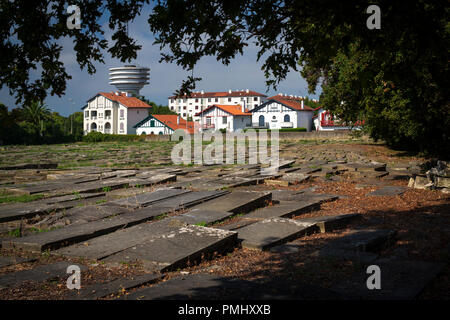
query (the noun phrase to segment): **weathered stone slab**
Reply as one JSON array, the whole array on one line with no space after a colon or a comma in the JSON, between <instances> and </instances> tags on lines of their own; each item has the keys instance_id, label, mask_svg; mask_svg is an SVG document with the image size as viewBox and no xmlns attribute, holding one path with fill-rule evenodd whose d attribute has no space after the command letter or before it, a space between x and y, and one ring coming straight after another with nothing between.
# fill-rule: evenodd
<instances>
[{"instance_id":1,"label":"weathered stone slab","mask_svg":"<svg viewBox=\"0 0 450 320\"><path fill-rule=\"evenodd\" d=\"M314 225L313 223L307 223L297 222L296 220L280 218L271 218L250 225L242 228L238 229L238 239L243 241L241 246L254 249L265 250L269 249L274 246L282 244L309 233Z\"/></svg>"},{"instance_id":2,"label":"weathered stone slab","mask_svg":"<svg viewBox=\"0 0 450 320\"><path fill-rule=\"evenodd\" d=\"M392 241L396 234L396 232L392 230L384 230L367 229L363 230L353 230L348 234L342 237L332 241L325 247L330 248L364 252L368 251L370 252L378 250Z\"/></svg>"},{"instance_id":3,"label":"weathered stone slab","mask_svg":"<svg viewBox=\"0 0 450 320\"><path fill-rule=\"evenodd\" d=\"M70 225L66 227L42 233L35 234L28 236L2 242L2 247L11 249L13 248L36 252L44 251L48 249L53 250L61 247L80 242L109 233L113 232L120 228L129 227L152 219L171 210L163 207L147 207L147 208L130 213L111 218L80 224Z\"/></svg>"},{"instance_id":4,"label":"weathered stone slab","mask_svg":"<svg viewBox=\"0 0 450 320\"><path fill-rule=\"evenodd\" d=\"M63 278L65 284L65 280L68 276L67 271L67 267L73 264L69 262L58 262L47 265L39 266L33 269L16 272L7 274L0 276L0 289L18 286L25 282L29 281L36 282L41 282L52 279L57 278ZM78 265L82 271L87 270L86 266Z\"/></svg>"},{"instance_id":5,"label":"weathered stone slab","mask_svg":"<svg viewBox=\"0 0 450 320\"><path fill-rule=\"evenodd\" d=\"M168 233L153 236L148 240L133 247L119 252L104 259L105 262L127 262L138 261L143 262L145 268L149 270L162 272L184 267L188 262L192 262L197 260L203 256L216 252L222 252L231 248L235 245L237 238L237 233L218 229L190 225L186 225Z\"/></svg>"},{"instance_id":6,"label":"weathered stone slab","mask_svg":"<svg viewBox=\"0 0 450 320\"><path fill-rule=\"evenodd\" d=\"M69 210L63 212L59 212L57 215L58 218L62 218L69 221L73 224L85 223L95 221L113 216L117 216L126 213L130 213L130 210L123 207L113 205L109 203L98 205L91 205L80 207L75 207Z\"/></svg>"},{"instance_id":7,"label":"weathered stone slab","mask_svg":"<svg viewBox=\"0 0 450 320\"><path fill-rule=\"evenodd\" d=\"M38 163L32 164L34 163L29 163L27 164L22 164L12 165L2 166L1 165L0 170L15 170L34 169L56 169L58 165L57 163Z\"/></svg>"},{"instance_id":8,"label":"weathered stone slab","mask_svg":"<svg viewBox=\"0 0 450 320\"><path fill-rule=\"evenodd\" d=\"M194 209L199 209L206 210L213 209L216 211L220 211L236 213L243 213L248 212L254 209L264 206L266 202L271 200L271 192L236 191L228 194L217 199L212 200L202 204L195 206Z\"/></svg>"},{"instance_id":9,"label":"weathered stone slab","mask_svg":"<svg viewBox=\"0 0 450 320\"><path fill-rule=\"evenodd\" d=\"M72 292L66 296L66 299L71 300L93 300L105 297L110 295L119 293L122 290L128 290L144 285L153 283L161 279L163 275L153 274L143 274L124 279L119 279L100 284L95 284L88 287Z\"/></svg>"},{"instance_id":10,"label":"weathered stone slab","mask_svg":"<svg viewBox=\"0 0 450 320\"><path fill-rule=\"evenodd\" d=\"M191 192L187 192L167 199L164 199L156 203L158 206L162 206L170 208L173 210L177 210L185 208L189 208L200 204L205 205L208 209L207 203L214 199L219 200L229 193L229 191L195 191Z\"/></svg>"},{"instance_id":11,"label":"weathered stone slab","mask_svg":"<svg viewBox=\"0 0 450 320\"><path fill-rule=\"evenodd\" d=\"M0 206L0 223L18 220L20 220L23 218L27 218L32 217L38 214L47 214L51 212L66 209L72 208L74 205L71 203L64 203L47 204L42 201L37 201L29 203L22 203Z\"/></svg>"},{"instance_id":12,"label":"weathered stone slab","mask_svg":"<svg viewBox=\"0 0 450 320\"><path fill-rule=\"evenodd\" d=\"M130 197L113 201L110 203L112 204L129 208L143 207L161 200L166 199L183 194L190 191L185 190L166 188L163 189L158 189L151 192L138 194Z\"/></svg>"},{"instance_id":13,"label":"weathered stone slab","mask_svg":"<svg viewBox=\"0 0 450 320\"><path fill-rule=\"evenodd\" d=\"M378 265L381 271L381 289L368 290L367 285L367 281L368 275L365 268L359 272L348 278L333 285L331 289L337 292L350 296L354 298L374 300L411 300L418 296L428 283L430 283L440 272L443 268L445 264L419 261L393 261L379 260L372 263Z\"/></svg>"},{"instance_id":14,"label":"weathered stone slab","mask_svg":"<svg viewBox=\"0 0 450 320\"><path fill-rule=\"evenodd\" d=\"M397 186L386 186L367 194L366 196L392 196L399 195L403 194L406 190L406 188Z\"/></svg>"},{"instance_id":15,"label":"weathered stone slab","mask_svg":"<svg viewBox=\"0 0 450 320\"><path fill-rule=\"evenodd\" d=\"M310 223L314 223L318 230L316 231L323 233L333 231L333 230L345 227L346 225L355 220L363 216L360 214L342 214L340 215L333 215L305 218L296 219L296 221Z\"/></svg>"},{"instance_id":16,"label":"weathered stone slab","mask_svg":"<svg viewBox=\"0 0 450 320\"><path fill-rule=\"evenodd\" d=\"M123 229L107 234L87 240L81 243L74 244L54 251L54 254L75 257L79 257L98 260L103 259L118 252L125 250L159 235L166 234L177 230L185 224L178 221L174 221L170 219L165 219L150 223L143 223L129 228Z\"/></svg>"},{"instance_id":17,"label":"weathered stone slab","mask_svg":"<svg viewBox=\"0 0 450 320\"><path fill-rule=\"evenodd\" d=\"M310 178L310 175L304 174L300 172L290 172L292 173L287 173L283 175L280 179L280 180L287 181L293 184L297 184L307 180Z\"/></svg>"},{"instance_id":18,"label":"weathered stone slab","mask_svg":"<svg viewBox=\"0 0 450 320\"><path fill-rule=\"evenodd\" d=\"M34 261L36 259L18 257L10 256L0 256L0 268L7 266L14 265L26 262Z\"/></svg>"},{"instance_id":19,"label":"weathered stone slab","mask_svg":"<svg viewBox=\"0 0 450 320\"><path fill-rule=\"evenodd\" d=\"M273 247L269 250L270 252L277 253L287 254L296 253L299 251L299 245L286 243L288 244L284 244Z\"/></svg>"},{"instance_id":20,"label":"weathered stone slab","mask_svg":"<svg viewBox=\"0 0 450 320\"><path fill-rule=\"evenodd\" d=\"M280 201L280 203L272 206L268 206L254 211L246 215L245 214L245 218L260 219L265 219L269 218L282 217L286 218L294 216L299 214L305 211L310 209L321 202L320 200L313 200L311 201Z\"/></svg>"},{"instance_id":21,"label":"weathered stone slab","mask_svg":"<svg viewBox=\"0 0 450 320\"><path fill-rule=\"evenodd\" d=\"M327 299L343 299L342 295L330 290L307 284L299 283L294 283L277 279L268 283L259 283L251 281L222 277L207 274L195 274L168 280L147 288L143 288L120 298L122 300L225 300L285 300L292 299L296 300ZM213 310L211 314L212 319L217 312Z\"/></svg>"},{"instance_id":22,"label":"weathered stone slab","mask_svg":"<svg viewBox=\"0 0 450 320\"><path fill-rule=\"evenodd\" d=\"M82 193L84 194L68 195L58 197L54 197L43 199L42 201L48 204L51 204L65 202L77 200L87 199L104 196L106 194L104 193Z\"/></svg>"},{"instance_id":23,"label":"weathered stone slab","mask_svg":"<svg viewBox=\"0 0 450 320\"><path fill-rule=\"evenodd\" d=\"M242 218L237 221L229 223L226 224L218 227L218 229L228 230L233 231L235 231L241 228L252 224L257 222L261 221L261 219L255 218L256 219L246 218Z\"/></svg>"},{"instance_id":24,"label":"weathered stone slab","mask_svg":"<svg viewBox=\"0 0 450 320\"><path fill-rule=\"evenodd\" d=\"M344 260L348 261L349 260L354 261L360 263L371 263L378 258L378 254L370 252L365 252L348 250L329 247L327 247L313 253L312 256L317 257L327 258L331 257L335 259Z\"/></svg>"},{"instance_id":25,"label":"weathered stone slab","mask_svg":"<svg viewBox=\"0 0 450 320\"><path fill-rule=\"evenodd\" d=\"M381 163L373 164L352 163L351 163L347 163L342 165L341 166L350 170L359 171L364 171L362 172L369 171L386 171L386 164Z\"/></svg>"},{"instance_id":26,"label":"weathered stone slab","mask_svg":"<svg viewBox=\"0 0 450 320\"><path fill-rule=\"evenodd\" d=\"M174 217L174 219L178 220L187 224L204 224L206 225L221 221L230 217L235 214L231 212L227 212L210 210L197 209L193 209L188 212L178 216Z\"/></svg>"}]
</instances>

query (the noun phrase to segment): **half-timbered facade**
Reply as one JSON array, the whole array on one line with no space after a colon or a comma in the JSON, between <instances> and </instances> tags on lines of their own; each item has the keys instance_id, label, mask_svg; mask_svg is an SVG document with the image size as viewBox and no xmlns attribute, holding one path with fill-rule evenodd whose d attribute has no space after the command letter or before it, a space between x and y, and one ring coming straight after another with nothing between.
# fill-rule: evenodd
<instances>
[{"instance_id":1,"label":"half-timbered facade","mask_svg":"<svg viewBox=\"0 0 450 320\"><path fill-rule=\"evenodd\" d=\"M172 134L175 130L179 129L183 129L189 133L193 134L195 130L194 122L184 120L177 115L150 115L138 123L134 127L137 135L167 135Z\"/></svg>"},{"instance_id":2,"label":"half-timbered facade","mask_svg":"<svg viewBox=\"0 0 450 320\"><path fill-rule=\"evenodd\" d=\"M307 131L311 131L312 125L312 121L313 109L305 105L304 104L303 100L281 96L276 96L269 98L269 100L251 111L252 117L252 122L251 126L257 128L277 129L292 128L306 128Z\"/></svg>"},{"instance_id":3,"label":"half-timbered facade","mask_svg":"<svg viewBox=\"0 0 450 320\"><path fill-rule=\"evenodd\" d=\"M199 118L200 126L202 131L207 130L219 130L224 129L229 132L235 131L239 129L244 129L251 125L251 120L252 114L246 110L240 105L213 105L195 115Z\"/></svg>"}]
</instances>

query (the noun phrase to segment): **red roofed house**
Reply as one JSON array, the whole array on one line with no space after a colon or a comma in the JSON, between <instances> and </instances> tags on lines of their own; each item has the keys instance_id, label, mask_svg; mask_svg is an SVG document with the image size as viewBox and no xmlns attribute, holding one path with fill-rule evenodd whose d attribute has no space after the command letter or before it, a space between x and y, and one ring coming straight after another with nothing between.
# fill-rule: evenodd
<instances>
[{"instance_id":1,"label":"red roofed house","mask_svg":"<svg viewBox=\"0 0 450 320\"><path fill-rule=\"evenodd\" d=\"M177 115L161 115L153 114L155 115L150 115L141 121L137 123L134 127L138 135L144 134L145 135L153 134L158 135L163 135L171 134L178 129L182 129L186 131L191 134L194 134L195 130L194 122L182 119Z\"/></svg>"},{"instance_id":2,"label":"red roofed house","mask_svg":"<svg viewBox=\"0 0 450 320\"><path fill-rule=\"evenodd\" d=\"M251 111L252 115L252 122L251 126L255 128L281 129L286 128L306 128L307 132L311 131L312 125L312 121L313 109L305 105L303 99L300 97L279 94L270 98L264 103Z\"/></svg>"},{"instance_id":3,"label":"red roofed house","mask_svg":"<svg viewBox=\"0 0 450 320\"><path fill-rule=\"evenodd\" d=\"M84 134L96 131L107 134L136 134L135 124L143 120L148 116L148 112L151 106L135 97L123 92L101 92L96 95L87 101L87 104L82 108L84 112Z\"/></svg>"},{"instance_id":4,"label":"red roofed house","mask_svg":"<svg viewBox=\"0 0 450 320\"><path fill-rule=\"evenodd\" d=\"M235 131L239 129L244 129L251 125L252 114L241 105L212 105L208 107L204 110L194 115L199 118L200 126L202 131L207 130L216 130L225 129L229 132Z\"/></svg>"},{"instance_id":5,"label":"red roofed house","mask_svg":"<svg viewBox=\"0 0 450 320\"><path fill-rule=\"evenodd\" d=\"M313 118L314 125L316 131L324 131L345 130L360 130L362 125L364 124L364 120L358 121L351 126L340 120L329 111L320 107L313 110L318 113Z\"/></svg>"},{"instance_id":6,"label":"red roofed house","mask_svg":"<svg viewBox=\"0 0 450 320\"><path fill-rule=\"evenodd\" d=\"M193 92L189 95L181 96L183 97L171 96L168 99L168 105L171 110L179 114L183 118L191 117L195 120L199 120L194 116L209 107L215 104L218 105L240 105L245 107L243 108L250 110L258 106L266 100L266 95L247 89L245 90L232 90L216 92L205 92L203 91Z\"/></svg>"}]
</instances>

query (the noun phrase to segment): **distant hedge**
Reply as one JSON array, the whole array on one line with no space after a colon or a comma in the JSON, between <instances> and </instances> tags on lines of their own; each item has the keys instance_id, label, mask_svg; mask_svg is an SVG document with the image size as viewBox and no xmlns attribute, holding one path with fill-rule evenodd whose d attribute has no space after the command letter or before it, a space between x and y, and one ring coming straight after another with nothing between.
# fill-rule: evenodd
<instances>
[{"instance_id":1,"label":"distant hedge","mask_svg":"<svg viewBox=\"0 0 450 320\"><path fill-rule=\"evenodd\" d=\"M100 132L91 132L86 135L83 136L82 141L85 142L117 142L138 141L145 140L145 135L141 136L129 134L127 135L107 134L103 134Z\"/></svg>"}]
</instances>

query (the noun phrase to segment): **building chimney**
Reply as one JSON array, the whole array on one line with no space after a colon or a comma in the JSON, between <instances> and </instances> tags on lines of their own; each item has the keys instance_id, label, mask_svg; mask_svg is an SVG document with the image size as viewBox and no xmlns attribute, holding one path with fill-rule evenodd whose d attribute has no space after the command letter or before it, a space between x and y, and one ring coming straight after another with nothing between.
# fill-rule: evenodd
<instances>
[{"instance_id":1,"label":"building chimney","mask_svg":"<svg viewBox=\"0 0 450 320\"><path fill-rule=\"evenodd\" d=\"M177 123L179 126L180 122L180 116L177 116Z\"/></svg>"},{"instance_id":2,"label":"building chimney","mask_svg":"<svg viewBox=\"0 0 450 320\"><path fill-rule=\"evenodd\" d=\"M232 92L231 88L230 90L229 88L228 93L231 94Z\"/></svg>"},{"instance_id":3,"label":"building chimney","mask_svg":"<svg viewBox=\"0 0 450 320\"><path fill-rule=\"evenodd\" d=\"M304 102L305 101L301 100L301 109L304 109Z\"/></svg>"},{"instance_id":4,"label":"building chimney","mask_svg":"<svg viewBox=\"0 0 450 320\"><path fill-rule=\"evenodd\" d=\"M247 92L245 93L249 93L249 89L244 90Z\"/></svg>"}]
</instances>

